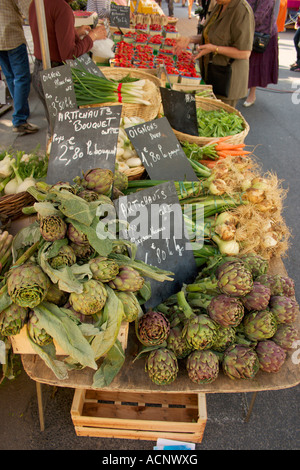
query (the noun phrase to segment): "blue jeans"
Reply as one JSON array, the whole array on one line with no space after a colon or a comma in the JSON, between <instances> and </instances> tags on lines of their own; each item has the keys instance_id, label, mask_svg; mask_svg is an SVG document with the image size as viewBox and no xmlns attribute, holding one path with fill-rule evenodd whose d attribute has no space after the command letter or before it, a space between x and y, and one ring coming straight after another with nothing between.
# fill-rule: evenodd
<instances>
[{"instance_id":1,"label":"blue jeans","mask_svg":"<svg viewBox=\"0 0 300 470\"><path fill-rule=\"evenodd\" d=\"M30 113L28 99L30 91L30 87L31 79L29 63L26 45L23 44L14 49L6 51L0 51L0 65L5 76L8 88L14 103L14 110L12 118L13 126L17 127L26 122Z\"/></svg>"}]
</instances>

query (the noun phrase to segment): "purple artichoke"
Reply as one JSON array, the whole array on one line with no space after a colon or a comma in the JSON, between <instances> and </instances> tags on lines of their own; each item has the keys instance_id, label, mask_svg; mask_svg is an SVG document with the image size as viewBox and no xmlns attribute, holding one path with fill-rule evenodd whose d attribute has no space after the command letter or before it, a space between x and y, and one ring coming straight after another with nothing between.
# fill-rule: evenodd
<instances>
[{"instance_id":1,"label":"purple artichoke","mask_svg":"<svg viewBox=\"0 0 300 470\"><path fill-rule=\"evenodd\" d=\"M138 271L133 268L129 266L121 266L118 275L112 280L107 284L113 289L123 291L136 292L141 289L144 283L144 278L140 275Z\"/></svg>"},{"instance_id":2,"label":"purple artichoke","mask_svg":"<svg viewBox=\"0 0 300 470\"><path fill-rule=\"evenodd\" d=\"M199 384L210 383L217 379L219 372L219 360L217 356L212 351L208 350L203 350L201 351L195 351L191 353L188 357L186 366L188 375L192 382Z\"/></svg>"},{"instance_id":3,"label":"purple artichoke","mask_svg":"<svg viewBox=\"0 0 300 470\"><path fill-rule=\"evenodd\" d=\"M243 318L244 314L244 308L241 300L224 294L222 294L213 298L207 307L207 311L211 319L215 321L224 327L234 327L240 324Z\"/></svg>"},{"instance_id":4,"label":"purple artichoke","mask_svg":"<svg viewBox=\"0 0 300 470\"><path fill-rule=\"evenodd\" d=\"M295 295L294 282L291 278L277 274L273 275L269 274L264 274L255 279L260 283L263 284L271 289L271 295L284 295L288 297L291 297Z\"/></svg>"},{"instance_id":5,"label":"purple artichoke","mask_svg":"<svg viewBox=\"0 0 300 470\"><path fill-rule=\"evenodd\" d=\"M268 306L271 295L271 291L270 288L256 281L254 281L252 290L248 294L241 298L241 300L244 306L248 311L255 310L265 310Z\"/></svg>"},{"instance_id":6,"label":"purple artichoke","mask_svg":"<svg viewBox=\"0 0 300 470\"><path fill-rule=\"evenodd\" d=\"M68 226L67 232L67 236L71 242L72 242L78 245L87 245L89 244L87 236L82 232L78 231L73 225L74 224L69 223Z\"/></svg>"},{"instance_id":7,"label":"purple artichoke","mask_svg":"<svg viewBox=\"0 0 300 470\"><path fill-rule=\"evenodd\" d=\"M96 168L88 171L84 175L83 179L81 182L82 186L86 189L93 190L99 194L110 195L114 179L114 174L111 170L107 169Z\"/></svg>"},{"instance_id":8,"label":"purple artichoke","mask_svg":"<svg viewBox=\"0 0 300 470\"><path fill-rule=\"evenodd\" d=\"M285 361L286 357L286 351L282 348L272 340L267 340L259 342L256 348L256 353L258 357L261 369L265 372L274 373L278 372Z\"/></svg>"},{"instance_id":9,"label":"purple artichoke","mask_svg":"<svg viewBox=\"0 0 300 470\"><path fill-rule=\"evenodd\" d=\"M148 346L154 346L161 345L167 338L170 332L170 324L168 319L160 312L149 310L139 320L137 330L139 340L143 345Z\"/></svg>"},{"instance_id":10,"label":"purple artichoke","mask_svg":"<svg viewBox=\"0 0 300 470\"><path fill-rule=\"evenodd\" d=\"M295 322L299 313L299 306L296 300L290 297L280 295L276 296L271 296L269 305L270 309L274 315L278 323L291 323Z\"/></svg>"},{"instance_id":11,"label":"purple artichoke","mask_svg":"<svg viewBox=\"0 0 300 470\"><path fill-rule=\"evenodd\" d=\"M282 348L285 350L292 350L293 348L293 343L298 340L299 340L299 335L297 329L293 326L289 324L279 324L277 330L275 334L272 338L272 340Z\"/></svg>"}]
</instances>

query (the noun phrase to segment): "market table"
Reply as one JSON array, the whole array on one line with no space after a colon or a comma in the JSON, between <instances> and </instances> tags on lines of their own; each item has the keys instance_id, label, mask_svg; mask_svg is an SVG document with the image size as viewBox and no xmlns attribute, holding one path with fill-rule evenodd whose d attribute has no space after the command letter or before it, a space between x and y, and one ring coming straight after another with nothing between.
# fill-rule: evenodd
<instances>
[{"instance_id":1,"label":"market table","mask_svg":"<svg viewBox=\"0 0 300 470\"><path fill-rule=\"evenodd\" d=\"M144 358L132 362L141 348L136 339L133 325L130 326L125 362L121 370L109 387L102 390L110 393L105 395L105 399L115 400L114 404L116 408L130 393L133 402L132 394L137 394L139 398L135 400L140 406L152 397L160 395L166 407L169 396L171 402L174 397L187 397L187 401L182 406L189 407L188 403L193 403L192 408L198 407L199 425L195 438L195 442L201 442L206 422L206 412L205 395L209 393L240 393L253 392L252 398L246 418L248 421L257 392L290 388L296 386L300 383L300 371L299 362L296 350L287 354L287 359L278 373L268 373L259 371L253 380L232 380L220 372L219 377L212 383L199 385L191 382L182 363L179 369L178 377L171 385L159 386L151 381L144 369ZM99 397L92 385L94 371L88 367L80 371L70 371L68 379L59 381L38 355L28 355L22 355L23 366L30 378L36 381L41 429L44 429L44 421L41 388L41 384L72 388L76 389L73 405L72 420L76 422L76 415L81 420L80 414L85 401L94 403L91 413L96 410ZM104 434L102 422L96 433L91 431L91 426L88 427L88 434L80 428L78 435L93 435L107 437L111 436L118 437L140 438L154 440L152 432L144 433L126 433L123 428L121 436L116 435L116 431L111 434ZM280 258L270 260L270 273L287 274ZM84 422L92 423L97 426L93 419L98 419L92 416ZM193 440L193 434L187 434L186 440ZM296 326L300 332L300 318L298 318ZM198 405L193 402L193 394L198 401ZM120 423L120 419L115 419L115 427ZM158 421L160 428L162 421ZM163 435L167 435L166 428ZM86 398L85 394L90 391Z\"/></svg>"}]
</instances>

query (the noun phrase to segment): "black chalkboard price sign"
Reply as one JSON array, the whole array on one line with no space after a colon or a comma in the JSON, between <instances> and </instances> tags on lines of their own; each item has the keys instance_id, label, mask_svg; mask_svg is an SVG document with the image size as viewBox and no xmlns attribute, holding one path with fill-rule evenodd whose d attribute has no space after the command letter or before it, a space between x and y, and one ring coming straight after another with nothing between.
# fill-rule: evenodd
<instances>
[{"instance_id":1,"label":"black chalkboard price sign","mask_svg":"<svg viewBox=\"0 0 300 470\"><path fill-rule=\"evenodd\" d=\"M47 183L54 184L60 181L66 181L71 182L77 176L81 176L82 172L95 168L103 168L112 170L114 173L115 165L115 159L122 105L107 107L95 107L72 110L59 113L56 122L53 135L47 174Z\"/></svg>"},{"instance_id":2,"label":"black chalkboard price sign","mask_svg":"<svg viewBox=\"0 0 300 470\"><path fill-rule=\"evenodd\" d=\"M159 282L151 279L151 297L145 304L145 308L153 308L181 289L183 283L190 283L196 278L197 270L192 248L185 230L182 212L174 183L170 181L120 198L114 202L119 219L129 223L128 229L122 231L121 238L128 239L137 246L136 259L146 263L174 273L173 281Z\"/></svg>"},{"instance_id":3,"label":"black chalkboard price sign","mask_svg":"<svg viewBox=\"0 0 300 470\"><path fill-rule=\"evenodd\" d=\"M183 181L199 181L170 125L166 117L162 117L145 123L126 128L125 130L127 134L149 175L151 179L156 180Z\"/></svg>"},{"instance_id":4,"label":"black chalkboard price sign","mask_svg":"<svg viewBox=\"0 0 300 470\"><path fill-rule=\"evenodd\" d=\"M89 54L86 53L73 60L67 60L67 64L74 68L83 69L92 74L105 78L104 74L101 72L99 68L92 59L89 55Z\"/></svg>"},{"instance_id":5,"label":"black chalkboard price sign","mask_svg":"<svg viewBox=\"0 0 300 470\"><path fill-rule=\"evenodd\" d=\"M199 136L198 129L196 106L195 93L186 93L181 91L171 90L161 87L160 89L164 113L172 128L180 132L195 136Z\"/></svg>"},{"instance_id":6,"label":"black chalkboard price sign","mask_svg":"<svg viewBox=\"0 0 300 470\"><path fill-rule=\"evenodd\" d=\"M58 114L68 109L73 109L77 108L76 98L73 83L70 65L63 65L58 67L48 69L40 72L42 85L45 97L47 108L49 113L51 129L53 131Z\"/></svg>"},{"instance_id":7,"label":"black chalkboard price sign","mask_svg":"<svg viewBox=\"0 0 300 470\"><path fill-rule=\"evenodd\" d=\"M111 3L110 6L110 18L109 16L111 26L116 26L122 28L130 28L130 7L114 4L116 3Z\"/></svg>"}]
</instances>

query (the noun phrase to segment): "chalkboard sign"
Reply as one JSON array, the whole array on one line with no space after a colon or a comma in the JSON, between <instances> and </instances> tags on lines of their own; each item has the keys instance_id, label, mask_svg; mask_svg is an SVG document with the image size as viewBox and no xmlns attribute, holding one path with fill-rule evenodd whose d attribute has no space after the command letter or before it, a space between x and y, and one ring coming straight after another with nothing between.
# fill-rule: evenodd
<instances>
[{"instance_id":1,"label":"chalkboard sign","mask_svg":"<svg viewBox=\"0 0 300 470\"><path fill-rule=\"evenodd\" d=\"M130 28L130 7L119 5L112 3L110 5L110 22L111 26L116 26L122 28Z\"/></svg>"},{"instance_id":2,"label":"chalkboard sign","mask_svg":"<svg viewBox=\"0 0 300 470\"><path fill-rule=\"evenodd\" d=\"M86 53L81 56L73 60L68 60L66 61L69 66L75 68L82 69L83 68L87 70L87 72L94 74L98 76L103 77L105 78L104 74L101 72L99 68L92 59L89 55L89 54Z\"/></svg>"},{"instance_id":3,"label":"chalkboard sign","mask_svg":"<svg viewBox=\"0 0 300 470\"><path fill-rule=\"evenodd\" d=\"M195 94L193 93L187 93L180 91L171 90L161 87L160 89L164 113L172 128L183 133L195 136L199 136L197 118Z\"/></svg>"},{"instance_id":4,"label":"chalkboard sign","mask_svg":"<svg viewBox=\"0 0 300 470\"><path fill-rule=\"evenodd\" d=\"M191 245L184 225L182 212L174 183L170 181L129 195L121 197L114 201L119 219L129 223L128 229L122 231L120 238L128 239L138 247L135 259L145 262L149 265L173 272L173 281L160 282L150 279L152 296L145 304L145 308L153 308L181 289L183 283L193 282L197 273L196 265Z\"/></svg>"},{"instance_id":5,"label":"chalkboard sign","mask_svg":"<svg viewBox=\"0 0 300 470\"><path fill-rule=\"evenodd\" d=\"M126 128L125 130L136 151L141 159L144 166L151 179L156 180L183 181L199 181L188 159L174 133L166 117L162 117L145 123Z\"/></svg>"},{"instance_id":6,"label":"chalkboard sign","mask_svg":"<svg viewBox=\"0 0 300 470\"><path fill-rule=\"evenodd\" d=\"M76 97L72 77L70 65L63 65L58 67L48 69L40 72L42 87L44 92L47 108L49 113L51 129L53 133L56 119L59 113L69 109L76 109L77 107Z\"/></svg>"},{"instance_id":7,"label":"chalkboard sign","mask_svg":"<svg viewBox=\"0 0 300 470\"><path fill-rule=\"evenodd\" d=\"M67 111L58 114L53 135L48 167L47 180L48 184L54 184L60 181L66 181L71 182L77 176L81 176L82 172L95 168L104 168L114 171L115 167L115 160L122 105L85 108Z\"/></svg>"}]
</instances>

